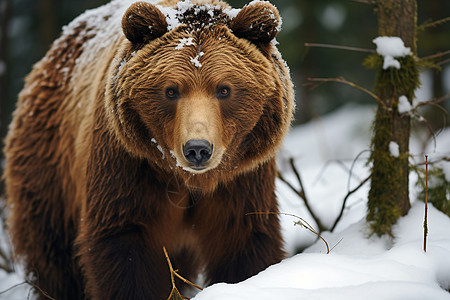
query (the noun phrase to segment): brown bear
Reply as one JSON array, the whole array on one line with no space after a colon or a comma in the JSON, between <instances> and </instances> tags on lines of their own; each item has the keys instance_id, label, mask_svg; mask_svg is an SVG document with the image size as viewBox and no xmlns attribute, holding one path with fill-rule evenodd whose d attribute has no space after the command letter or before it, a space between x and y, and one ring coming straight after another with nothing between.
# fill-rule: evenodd
<instances>
[{"instance_id":1,"label":"brown bear","mask_svg":"<svg viewBox=\"0 0 450 300\"><path fill-rule=\"evenodd\" d=\"M116 299L166 299L171 289L169 269L163 253L163 246L167 248L174 267L184 277L193 278L202 271L206 284L242 281L284 258L279 221L276 215L245 215L252 212L277 212L275 155L290 125L293 108L293 89L288 69L275 46L274 39L280 29L281 21L277 9L266 1L254 1L238 11L220 0L140 2L117 0L97 9L87 11L67 26L43 59L35 65L20 96L6 142L5 152L7 160L5 175L10 216L9 226L17 257L23 261L28 275L37 287L41 299Z\"/></svg>"}]
</instances>

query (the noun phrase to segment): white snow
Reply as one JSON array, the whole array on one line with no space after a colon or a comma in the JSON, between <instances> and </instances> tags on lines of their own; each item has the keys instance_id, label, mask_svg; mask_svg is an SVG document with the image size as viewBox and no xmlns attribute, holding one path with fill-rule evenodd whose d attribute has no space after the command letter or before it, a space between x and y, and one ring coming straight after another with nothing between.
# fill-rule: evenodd
<instances>
[{"instance_id":1,"label":"white snow","mask_svg":"<svg viewBox=\"0 0 450 300\"><path fill-rule=\"evenodd\" d=\"M411 112L413 108L411 104L406 96L403 95L399 97L398 102L398 110L400 114L406 113L410 113Z\"/></svg>"},{"instance_id":2,"label":"white snow","mask_svg":"<svg viewBox=\"0 0 450 300\"><path fill-rule=\"evenodd\" d=\"M399 157L399 146L396 142L392 141L389 144L389 149L391 156L395 157Z\"/></svg>"},{"instance_id":3,"label":"white snow","mask_svg":"<svg viewBox=\"0 0 450 300\"><path fill-rule=\"evenodd\" d=\"M185 47L183 46L187 46L194 45L193 41L193 37L188 37L190 38L184 38L180 39L180 40L179 44L175 47L176 50L180 50L181 49Z\"/></svg>"},{"instance_id":4,"label":"white snow","mask_svg":"<svg viewBox=\"0 0 450 300\"><path fill-rule=\"evenodd\" d=\"M194 14L198 14L201 11L205 11L212 17L214 17L214 10L220 10L222 6L218 5L213 5L205 3L197 6L189 0L185 0L177 3L176 7L174 8L169 7L165 7L158 5L157 6L166 17L166 20L168 24L168 30L171 30L175 28L180 24L180 20L184 13L190 9L194 8ZM231 10L225 8L224 12L228 14ZM234 15L234 12L230 13Z\"/></svg>"},{"instance_id":5,"label":"white snow","mask_svg":"<svg viewBox=\"0 0 450 300\"><path fill-rule=\"evenodd\" d=\"M445 291L450 285L450 238L448 234L450 223L449 218L430 206L429 211L429 219L430 235L428 241L428 253L423 253L422 246L423 202L414 204L408 216L400 219L394 230L398 237L391 247L386 245L385 240L375 237L367 238L367 229L364 222L354 224L346 230L332 234L323 234L328 241L334 243L341 241L328 256L323 252L323 244L319 241L303 253L287 259L276 265L270 267L256 276L235 285L219 284L207 288L196 296L195 300L213 299L217 300L226 299L329 299L338 300L342 299L389 300L415 299L419 300L428 299L440 300L450 299L450 295Z\"/></svg>"},{"instance_id":6,"label":"white snow","mask_svg":"<svg viewBox=\"0 0 450 300\"><path fill-rule=\"evenodd\" d=\"M156 144L157 149L162 153L162 158L164 161L165 157L165 153L163 149L158 143L155 138L152 138L151 141L152 143Z\"/></svg>"},{"instance_id":7,"label":"white snow","mask_svg":"<svg viewBox=\"0 0 450 300\"><path fill-rule=\"evenodd\" d=\"M394 58L403 57L413 54L412 53L409 47L405 47L403 40L398 37L381 36L374 39L372 43L375 43L377 47L376 52L384 57L383 69L387 69L393 67L397 69L401 69L400 62Z\"/></svg>"},{"instance_id":8,"label":"white snow","mask_svg":"<svg viewBox=\"0 0 450 300\"><path fill-rule=\"evenodd\" d=\"M384 58L383 69L387 69L391 67L393 67L400 70L401 66L400 62L393 57L391 56L385 56Z\"/></svg>"},{"instance_id":9,"label":"white snow","mask_svg":"<svg viewBox=\"0 0 450 300\"><path fill-rule=\"evenodd\" d=\"M237 14L242 10L240 9L233 8L233 9L226 10L224 11L228 16L231 20L237 16Z\"/></svg>"},{"instance_id":10,"label":"white snow","mask_svg":"<svg viewBox=\"0 0 450 300\"><path fill-rule=\"evenodd\" d=\"M194 64L197 68L201 68L202 66L201 62L200 64L200 59L204 54L204 52L199 52L194 58L190 57L190 62Z\"/></svg>"},{"instance_id":11,"label":"white snow","mask_svg":"<svg viewBox=\"0 0 450 300\"><path fill-rule=\"evenodd\" d=\"M160 6L158 4L157 8L161 9L160 10L166 18L166 21L168 25L167 29L169 30L169 31L174 29L175 28L180 25L180 23L178 17L178 12L177 10L170 7L166 7Z\"/></svg>"}]
</instances>

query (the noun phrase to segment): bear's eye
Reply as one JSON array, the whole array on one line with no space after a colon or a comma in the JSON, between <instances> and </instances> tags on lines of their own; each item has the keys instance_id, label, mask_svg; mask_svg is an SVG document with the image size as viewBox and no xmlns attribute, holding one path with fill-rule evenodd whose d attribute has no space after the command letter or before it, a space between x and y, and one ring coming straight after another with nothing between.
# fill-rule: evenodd
<instances>
[{"instance_id":1,"label":"bear's eye","mask_svg":"<svg viewBox=\"0 0 450 300\"><path fill-rule=\"evenodd\" d=\"M223 86L218 88L217 95L218 98L223 99L228 98L230 96L231 92L230 88L226 86Z\"/></svg>"},{"instance_id":2,"label":"bear's eye","mask_svg":"<svg viewBox=\"0 0 450 300\"><path fill-rule=\"evenodd\" d=\"M175 99L179 97L179 94L178 89L177 89L173 87L170 87L166 89L166 96L171 99Z\"/></svg>"}]
</instances>

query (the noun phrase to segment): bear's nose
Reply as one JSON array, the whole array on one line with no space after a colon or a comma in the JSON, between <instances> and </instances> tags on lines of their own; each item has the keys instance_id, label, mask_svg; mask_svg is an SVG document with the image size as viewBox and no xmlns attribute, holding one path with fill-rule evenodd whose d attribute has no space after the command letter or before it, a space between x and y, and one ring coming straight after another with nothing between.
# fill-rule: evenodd
<instances>
[{"instance_id":1,"label":"bear's nose","mask_svg":"<svg viewBox=\"0 0 450 300\"><path fill-rule=\"evenodd\" d=\"M188 141L183 147L183 153L186 159L190 162L196 167L201 167L202 164L210 159L213 150L213 146L207 141L203 139L199 140L195 139Z\"/></svg>"}]
</instances>

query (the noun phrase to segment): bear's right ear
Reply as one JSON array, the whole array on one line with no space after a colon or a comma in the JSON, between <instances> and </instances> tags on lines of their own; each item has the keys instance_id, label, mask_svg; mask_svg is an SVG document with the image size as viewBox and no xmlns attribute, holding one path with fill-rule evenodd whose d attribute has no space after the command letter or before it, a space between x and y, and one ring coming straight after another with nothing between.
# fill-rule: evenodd
<instances>
[{"instance_id":1,"label":"bear's right ear","mask_svg":"<svg viewBox=\"0 0 450 300\"><path fill-rule=\"evenodd\" d=\"M168 25L165 17L157 7L147 2L136 2L129 7L122 18L122 28L126 38L134 44L143 43L147 42L161 36L167 32L167 27Z\"/></svg>"}]
</instances>

